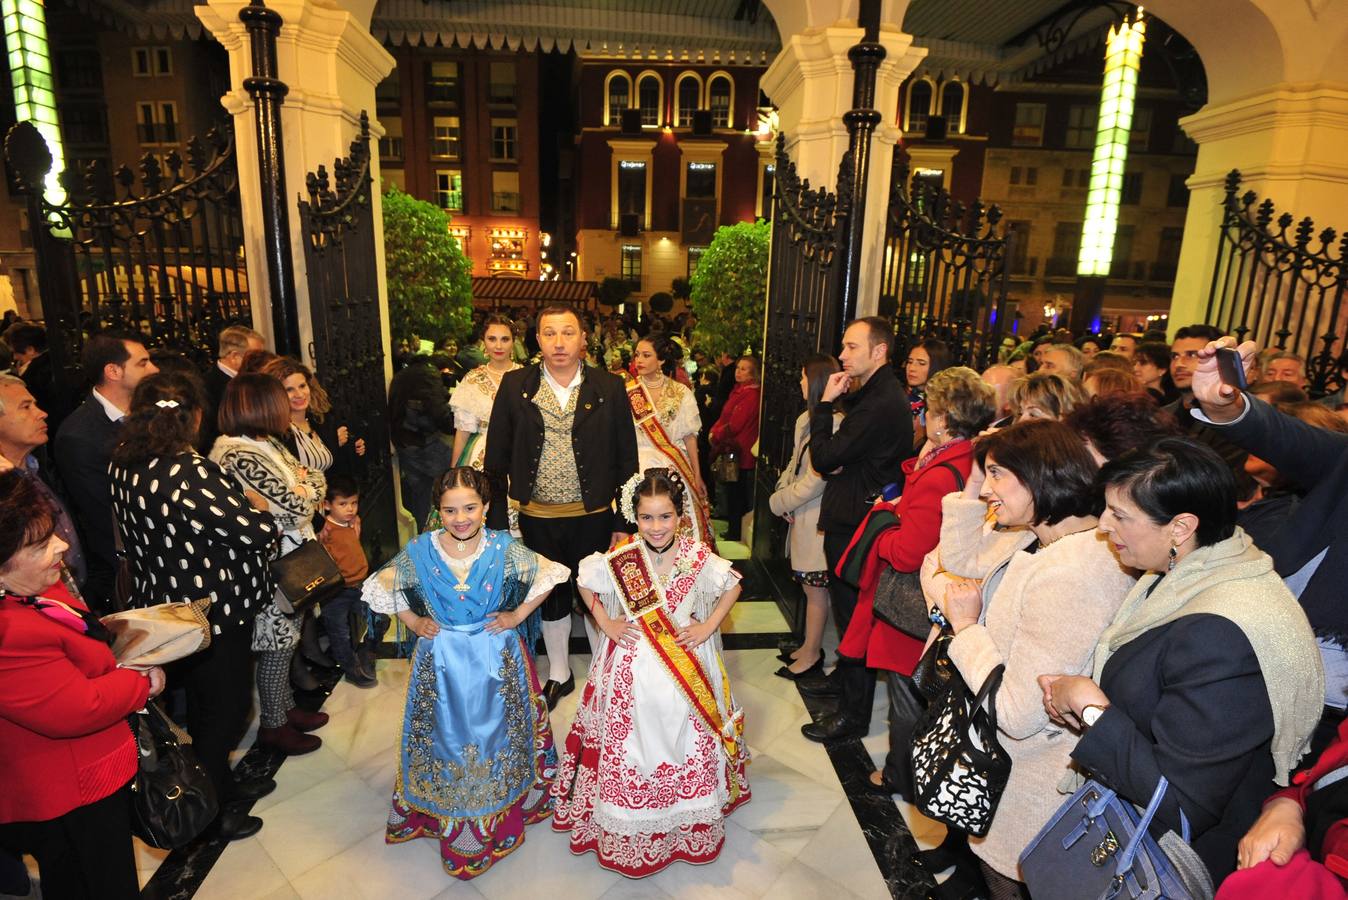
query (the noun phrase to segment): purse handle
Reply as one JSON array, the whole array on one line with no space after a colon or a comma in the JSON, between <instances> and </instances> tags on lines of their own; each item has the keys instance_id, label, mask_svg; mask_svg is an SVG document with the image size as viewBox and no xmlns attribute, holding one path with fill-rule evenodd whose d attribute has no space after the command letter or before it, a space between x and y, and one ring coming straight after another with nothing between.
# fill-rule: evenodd
<instances>
[{"instance_id":1,"label":"purse handle","mask_svg":"<svg viewBox=\"0 0 1348 900\"><path fill-rule=\"evenodd\" d=\"M1119 855L1119 863L1115 868L1115 878L1121 878L1132 870L1132 864L1142 846L1142 839L1147 836L1147 831L1161 806L1161 800L1165 799L1166 789L1170 783L1163 774L1157 783L1157 790L1151 792L1151 801L1143 812L1131 840ZM1184 815L1184 810L1180 810L1180 837L1189 844L1189 816Z\"/></svg>"},{"instance_id":2,"label":"purse handle","mask_svg":"<svg viewBox=\"0 0 1348 900\"><path fill-rule=\"evenodd\" d=\"M994 734L997 728L997 718L995 704L995 697L997 689L1000 685L1005 669L1005 664L998 664L989 674L975 697L972 709L976 710L981 707L986 700L989 723Z\"/></svg>"}]
</instances>

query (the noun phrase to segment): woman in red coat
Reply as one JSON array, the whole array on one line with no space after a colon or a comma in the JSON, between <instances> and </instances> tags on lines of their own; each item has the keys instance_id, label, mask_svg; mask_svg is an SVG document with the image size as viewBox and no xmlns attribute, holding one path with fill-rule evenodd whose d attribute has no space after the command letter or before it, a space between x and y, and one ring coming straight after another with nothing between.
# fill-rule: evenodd
<instances>
[{"instance_id":1,"label":"woman in red coat","mask_svg":"<svg viewBox=\"0 0 1348 900\"><path fill-rule=\"evenodd\" d=\"M67 546L54 532L55 512L30 476L13 470L0 474L0 619L0 846L14 853L30 853L38 862L43 897L120 900L140 895L132 846L129 784L137 770L137 748L126 718L163 690L165 673L157 667L144 673L118 668L102 625L63 584L61 558Z\"/></svg>"},{"instance_id":2,"label":"woman in red coat","mask_svg":"<svg viewBox=\"0 0 1348 900\"><path fill-rule=\"evenodd\" d=\"M885 786L895 792L905 792L911 779L908 760L911 731L921 708L909 677L921 656L924 641L907 635L873 616L874 591L884 566L903 572L918 572L925 556L939 543L943 496L960 489L969 475L973 454L972 438L989 425L996 413L996 393L970 368L958 367L943 369L926 384L928 450L903 464L905 481L902 495L892 504L901 524L876 537L862 570L858 604L838 650L843 695L836 715L801 728L806 737L818 741L866 735L875 685L872 668L888 671L890 710L890 748L882 775Z\"/></svg>"},{"instance_id":3,"label":"woman in red coat","mask_svg":"<svg viewBox=\"0 0 1348 900\"><path fill-rule=\"evenodd\" d=\"M730 541L740 541L742 518L749 510L755 460L753 449L758 442L760 402L759 361L751 356L744 356L737 361L735 371L735 385L720 415L710 432L710 443L717 453L733 449L738 456L739 480L726 484L728 525L723 539Z\"/></svg>"}]
</instances>

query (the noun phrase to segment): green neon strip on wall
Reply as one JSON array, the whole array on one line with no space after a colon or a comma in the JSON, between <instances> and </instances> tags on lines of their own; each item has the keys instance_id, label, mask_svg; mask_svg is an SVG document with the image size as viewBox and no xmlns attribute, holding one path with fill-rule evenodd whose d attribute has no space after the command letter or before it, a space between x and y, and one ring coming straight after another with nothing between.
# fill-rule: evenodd
<instances>
[{"instance_id":1,"label":"green neon strip on wall","mask_svg":"<svg viewBox=\"0 0 1348 900\"><path fill-rule=\"evenodd\" d=\"M64 150L61 138L43 4L34 0L0 0L0 13L2 17L17 119L32 122L46 142L53 157L53 167L46 180L45 197L53 204L63 203L67 196L59 183L59 176L65 169Z\"/></svg>"},{"instance_id":2,"label":"green neon strip on wall","mask_svg":"<svg viewBox=\"0 0 1348 900\"><path fill-rule=\"evenodd\" d=\"M1077 272L1085 276L1106 276L1110 271L1117 228L1119 209L1135 103L1138 75L1145 36L1145 22L1141 20L1140 9L1135 22L1124 21L1118 29L1111 28L1108 37L1098 123Z\"/></svg>"}]
</instances>

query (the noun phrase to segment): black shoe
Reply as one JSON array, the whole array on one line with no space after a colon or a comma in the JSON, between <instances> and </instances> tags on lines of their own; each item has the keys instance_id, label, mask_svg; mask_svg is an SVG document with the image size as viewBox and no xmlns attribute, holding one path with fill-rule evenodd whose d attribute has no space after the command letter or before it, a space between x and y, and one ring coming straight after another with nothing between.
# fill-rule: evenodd
<instances>
[{"instance_id":1,"label":"black shoe","mask_svg":"<svg viewBox=\"0 0 1348 900\"><path fill-rule=\"evenodd\" d=\"M320 643L320 636L318 623L313 615L304 615L301 627L301 636L298 655L301 655L313 664L325 669L335 668L337 664L330 655L323 650Z\"/></svg>"},{"instance_id":2,"label":"black shoe","mask_svg":"<svg viewBox=\"0 0 1348 900\"><path fill-rule=\"evenodd\" d=\"M357 651L357 658L362 669L371 674L375 673L377 656L375 648L367 644L361 646Z\"/></svg>"},{"instance_id":3,"label":"black shoe","mask_svg":"<svg viewBox=\"0 0 1348 900\"><path fill-rule=\"evenodd\" d=\"M815 677L808 680L799 681L797 685L800 693L807 697L825 699L833 699L842 697L842 690L839 679L830 676L826 677Z\"/></svg>"},{"instance_id":4,"label":"black shoe","mask_svg":"<svg viewBox=\"0 0 1348 900\"><path fill-rule=\"evenodd\" d=\"M246 780L235 781L230 799L232 801L254 801L270 794L276 787L276 782L270 778L255 778Z\"/></svg>"},{"instance_id":5,"label":"black shoe","mask_svg":"<svg viewBox=\"0 0 1348 900\"><path fill-rule=\"evenodd\" d=\"M263 820L257 817L248 815L244 813L225 809L217 818L217 825L216 836L228 841L238 840L250 837L260 831L263 825Z\"/></svg>"},{"instance_id":6,"label":"black shoe","mask_svg":"<svg viewBox=\"0 0 1348 900\"><path fill-rule=\"evenodd\" d=\"M347 670L344 676L344 680L359 688L366 689L376 686L378 682L376 677L358 665L356 665Z\"/></svg>"},{"instance_id":7,"label":"black shoe","mask_svg":"<svg viewBox=\"0 0 1348 900\"><path fill-rule=\"evenodd\" d=\"M569 674L568 678L564 683L549 679L546 683L542 691L549 712L555 708L561 697L568 695L574 691L575 687L574 674Z\"/></svg>"},{"instance_id":8,"label":"black shoe","mask_svg":"<svg viewBox=\"0 0 1348 900\"><path fill-rule=\"evenodd\" d=\"M788 664L779 668L774 674L782 678L792 681L798 681L823 675L823 655L822 652L816 662L806 669L798 673L791 670Z\"/></svg>"},{"instance_id":9,"label":"black shoe","mask_svg":"<svg viewBox=\"0 0 1348 900\"><path fill-rule=\"evenodd\" d=\"M801 732L806 738L816 742L823 743L829 741L865 737L866 729L860 723L845 715L840 714L826 717L820 723L809 723L801 727Z\"/></svg>"}]
</instances>

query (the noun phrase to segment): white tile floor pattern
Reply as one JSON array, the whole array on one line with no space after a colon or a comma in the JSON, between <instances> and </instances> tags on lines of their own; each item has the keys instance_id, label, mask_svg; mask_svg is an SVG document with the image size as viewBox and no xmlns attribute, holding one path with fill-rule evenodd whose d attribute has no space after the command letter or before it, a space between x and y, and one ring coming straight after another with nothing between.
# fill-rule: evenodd
<instances>
[{"instance_id":1,"label":"white tile floor pattern","mask_svg":"<svg viewBox=\"0 0 1348 900\"><path fill-rule=\"evenodd\" d=\"M542 889L559 898L736 898L884 900L890 895L823 748L802 738L798 727L810 719L794 685L772 674L780 664L773 650L740 650L725 655L735 691L745 709L751 763L752 800L729 817L725 848L716 862L698 867L677 863L657 875L635 882L599 868L592 855L572 856L565 837L543 823L528 829L522 848L472 882L457 882L442 871L435 842L428 840L386 846L383 829L395 772L407 670L404 659L379 662L379 687L366 691L341 683L323 707L333 718L319 733L325 744L315 753L287 760L276 776L277 790L253 807L266 823L257 836L229 845L195 896L200 900L280 900L284 898L363 900L454 898L478 900L535 900ZM773 603L744 603L733 610L726 631L786 630ZM551 715L555 738L560 745L573 717L588 656L572 658L579 686ZM867 747L883 756L885 743L883 710L878 709ZM147 881L163 854L141 847L141 881Z\"/></svg>"}]
</instances>

